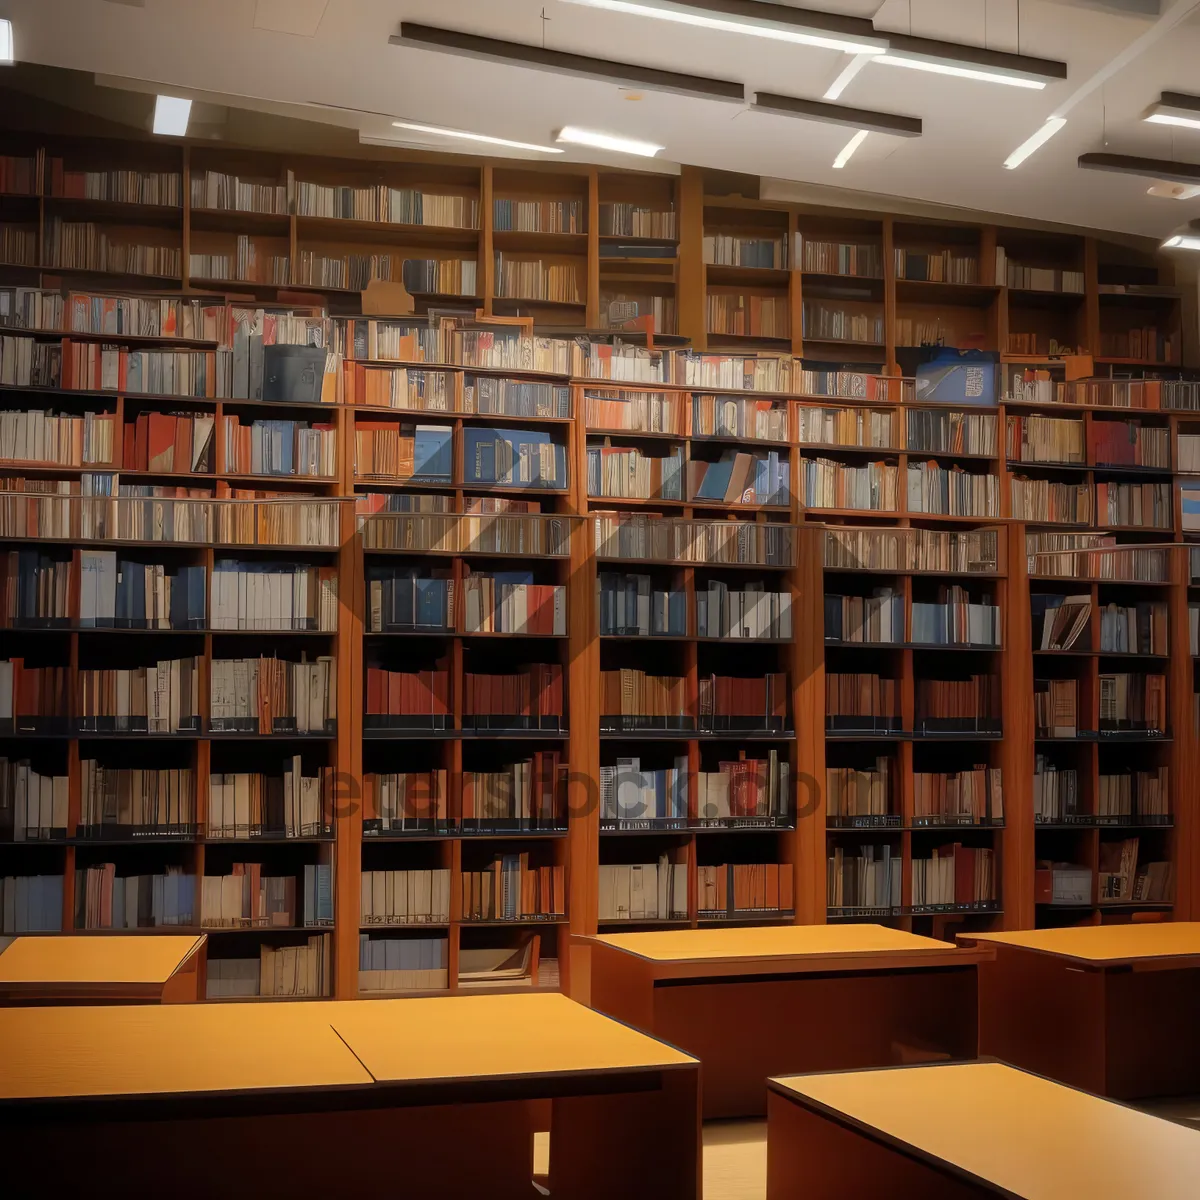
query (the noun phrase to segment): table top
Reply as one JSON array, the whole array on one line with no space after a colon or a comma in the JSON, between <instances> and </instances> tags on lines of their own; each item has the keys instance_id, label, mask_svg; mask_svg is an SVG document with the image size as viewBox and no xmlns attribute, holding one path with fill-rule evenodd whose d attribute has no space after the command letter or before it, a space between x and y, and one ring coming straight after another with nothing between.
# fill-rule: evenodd
<instances>
[{"instance_id":1,"label":"table top","mask_svg":"<svg viewBox=\"0 0 1200 1200\"><path fill-rule=\"evenodd\" d=\"M371 1076L329 1025L314 1014L307 1003L184 1004L8 1008L0 1010L0 1100L20 1100L214 1093L372 1084Z\"/></svg>"},{"instance_id":2,"label":"table top","mask_svg":"<svg viewBox=\"0 0 1200 1200\"><path fill-rule=\"evenodd\" d=\"M659 1069L693 1065L696 1059L557 993L536 993L399 999L323 1005L335 1030L378 1081L391 1083L448 1079L482 1079Z\"/></svg>"},{"instance_id":3,"label":"table top","mask_svg":"<svg viewBox=\"0 0 1200 1200\"><path fill-rule=\"evenodd\" d=\"M662 1069L695 1065L694 1058L555 993L365 1001L0 1008L0 1100L16 1100L177 1095L498 1078Z\"/></svg>"},{"instance_id":4,"label":"table top","mask_svg":"<svg viewBox=\"0 0 1200 1200\"><path fill-rule=\"evenodd\" d=\"M770 1081L777 1091L916 1152L919 1158L947 1165L1008 1195L1028 1200L1075 1200L1083 1196L1153 1197L1157 1200L1193 1200L1200 1175L1200 1132L998 1063L980 1062L787 1077Z\"/></svg>"},{"instance_id":5,"label":"table top","mask_svg":"<svg viewBox=\"0 0 1200 1200\"><path fill-rule=\"evenodd\" d=\"M657 962L718 961L758 958L802 957L848 957L872 955L961 954L952 943L919 936L875 924L825 924L678 930L600 935L588 940Z\"/></svg>"},{"instance_id":6,"label":"table top","mask_svg":"<svg viewBox=\"0 0 1200 1200\"><path fill-rule=\"evenodd\" d=\"M960 935L960 940L1016 947L1062 956L1102 966L1155 958L1200 956L1200 922L1156 922L1131 924Z\"/></svg>"},{"instance_id":7,"label":"table top","mask_svg":"<svg viewBox=\"0 0 1200 1200\"><path fill-rule=\"evenodd\" d=\"M124 984L149 985L165 983L205 941L204 935L130 935L117 936L18 936L0 955L0 986L47 984L61 985Z\"/></svg>"}]
</instances>

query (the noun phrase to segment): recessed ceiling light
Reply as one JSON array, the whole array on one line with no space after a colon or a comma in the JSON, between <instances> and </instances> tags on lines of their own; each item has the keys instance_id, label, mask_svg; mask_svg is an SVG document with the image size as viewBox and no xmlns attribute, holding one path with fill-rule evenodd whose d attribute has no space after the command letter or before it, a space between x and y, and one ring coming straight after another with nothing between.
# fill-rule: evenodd
<instances>
[{"instance_id":1,"label":"recessed ceiling light","mask_svg":"<svg viewBox=\"0 0 1200 1200\"><path fill-rule=\"evenodd\" d=\"M1181 249L1193 251L1200 251L1200 236L1194 235L1175 235L1162 243L1160 249Z\"/></svg>"},{"instance_id":2,"label":"recessed ceiling light","mask_svg":"<svg viewBox=\"0 0 1200 1200\"><path fill-rule=\"evenodd\" d=\"M1044 89L1047 83L1064 80L1067 76L1066 63L936 40L889 33L889 46L886 53L872 60L878 63L987 82L1031 89Z\"/></svg>"},{"instance_id":3,"label":"recessed ceiling light","mask_svg":"<svg viewBox=\"0 0 1200 1200\"><path fill-rule=\"evenodd\" d=\"M1147 189L1147 195L1162 198L1178 200L1188 200L1200 195L1200 184L1189 184L1164 182L1155 184Z\"/></svg>"},{"instance_id":4,"label":"recessed ceiling light","mask_svg":"<svg viewBox=\"0 0 1200 1200\"><path fill-rule=\"evenodd\" d=\"M14 50L13 31L11 21L7 19L0 19L0 65L12 65L14 61Z\"/></svg>"},{"instance_id":5,"label":"recessed ceiling light","mask_svg":"<svg viewBox=\"0 0 1200 1200\"><path fill-rule=\"evenodd\" d=\"M1200 129L1200 97L1174 92L1164 92L1157 103L1142 117L1145 122Z\"/></svg>"},{"instance_id":6,"label":"recessed ceiling light","mask_svg":"<svg viewBox=\"0 0 1200 1200\"><path fill-rule=\"evenodd\" d=\"M888 36L878 34L869 20L822 12L815 12L760 0L565 0L570 3L710 29L838 50L854 54L881 54L888 48Z\"/></svg>"},{"instance_id":7,"label":"recessed ceiling light","mask_svg":"<svg viewBox=\"0 0 1200 1200\"><path fill-rule=\"evenodd\" d=\"M177 136L184 136L187 131L192 100L159 95L156 98L153 121L153 132L160 135Z\"/></svg>"},{"instance_id":8,"label":"recessed ceiling light","mask_svg":"<svg viewBox=\"0 0 1200 1200\"><path fill-rule=\"evenodd\" d=\"M393 127L454 139L465 140L517 149L550 154L560 154L565 152L555 147L546 146L464 131L405 121L392 121Z\"/></svg>"},{"instance_id":9,"label":"recessed ceiling light","mask_svg":"<svg viewBox=\"0 0 1200 1200\"><path fill-rule=\"evenodd\" d=\"M1066 118L1058 117L1052 117L1047 119L1044 125L1014 151L1004 162L1004 167L1011 170L1019 166L1031 155L1054 136L1066 123Z\"/></svg>"},{"instance_id":10,"label":"recessed ceiling light","mask_svg":"<svg viewBox=\"0 0 1200 1200\"><path fill-rule=\"evenodd\" d=\"M556 142L581 145L604 150L646 157L653 157L663 150L663 146L639 140L587 130L567 125L556 134Z\"/></svg>"},{"instance_id":11,"label":"recessed ceiling light","mask_svg":"<svg viewBox=\"0 0 1200 1200\"><path fill-rule=\"evenodd\" d=\"M834 169L843 169L858 147L866 140L869 130L862 129L855 134L837 156L832 165Z\"/></svg>"}]
</instances>

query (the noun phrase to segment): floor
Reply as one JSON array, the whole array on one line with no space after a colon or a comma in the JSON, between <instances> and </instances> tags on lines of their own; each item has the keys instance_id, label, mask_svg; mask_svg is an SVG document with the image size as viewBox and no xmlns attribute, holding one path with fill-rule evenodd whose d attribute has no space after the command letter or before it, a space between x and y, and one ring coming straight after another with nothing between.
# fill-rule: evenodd
<instances>
[{"instance_id":1,"label":"floor","mask_svg":"<svg viewBox=\"0 0 1200 1200\"><path fill-rule=\"evenodd\" d=\"M704 1127L704 1200L764 1200L766 1193L766 1121L722 1121L706 1123ZM1139 1105L1143 1110L1200 1130L1200 1096L1151 1101Z\"/></svg>"}]
</instances>

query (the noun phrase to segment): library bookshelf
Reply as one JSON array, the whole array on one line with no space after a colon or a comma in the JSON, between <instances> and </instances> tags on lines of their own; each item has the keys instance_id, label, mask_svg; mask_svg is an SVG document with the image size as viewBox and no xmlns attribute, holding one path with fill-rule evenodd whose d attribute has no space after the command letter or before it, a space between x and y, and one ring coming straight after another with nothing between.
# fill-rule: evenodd
<instances>
[{"instance_id":1,"label":"library bookshelf","mask_svg":"<svg viewBox=\"0 0 1200 1200\"><path fill-rule=\"evenodd\" d=\"M0 197L0 540L12 554L4 657L13 667L0 831L0 880L24 879L23 928L108 931L117 887L134 926L208 932L206 994L373 995L537 986L588 995L588 955L571 936L621 928L869 919L934 933L1191 915L1195 885L1196 669L1200 574L1189 553L1200 400L1181 365L1181 302L1158 263L1090 237L772 203L734 194L691 168L675 178L576 166L554 169L427 155L337 161L215 147L9 134L5 152L28 161L28 190ZM999 354L999 395L987 408L919 399L913 376L927 341ZM88 576L137 572L152 608L104 612ZM128 820L132 747L163 789L166 818ZM414 314L364 317L361 290L376 277L405 283ZM266 608L241 610L226 560L270 592ZM17 293L69 299L22 317ZM1146 863L1156 898L1133 899Z\"/></svg>"}]
</instances>

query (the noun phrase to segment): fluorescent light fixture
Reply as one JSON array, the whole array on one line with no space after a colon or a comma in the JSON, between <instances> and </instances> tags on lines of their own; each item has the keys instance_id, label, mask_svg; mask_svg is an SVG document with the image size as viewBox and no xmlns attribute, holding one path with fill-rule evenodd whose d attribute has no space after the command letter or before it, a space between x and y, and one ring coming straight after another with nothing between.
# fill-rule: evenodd
<instances>
[{"instance_id":1,"label":"fluorescent light fixture","mask_svg":"<svg viewBox=\"0 0 1200 1200\"><path fill-rule=\"evenodd\" d=\"M408 22L401 22L399 34L389 37L390 44L593 80L639 90L650 90L704 99L744 103L745 87L739 83L546 49L542 47L490 38Z\"/></svg>"},{"instance_id":2,"label":"fluorescent light fixture","mask_svg":"<svg viewBox=\"0 0 1200 1200\"><path fill-rule=\"evenodd\" d=\"M752 110L831 124L841 124L855 129L909 137L921 136L923 126L920 119L800 98L760 92L755 95Z\"/></svg>"},{"instance_id":3,"label":"fluorescent light fixture","mask_svg":"<svg viewBox=\"0 0 1200 1200\"><path fill-rule=\"evenodd\" d=\"M889 46L885 54L875 57L872 62L999 84L1032 89L1043 89L1047 83L1064 80L1067 76L1066 63L930 39L889 34Z\"/></svg>"},{"instance_id":4,"label":"fluorescent light fixture","mask_svg":"<svg viewBox=\"0 0 1200 1200\"><path fill-rule=\"evenodd\" d=\"M11 21L7 19L0 19L0 65L12 65L14 61L14 50L13 31Z\"/></svg>"},{"instance_id":5,"label":"fluorescent light fixture","mask_svg":"<svg viewBox=\"0 0 1200 1200\"><path fill-rule=\"evenodd\" d=\"M1161 249L1180 249L1192 251L1200 251L1200 236L1192 235L1175 235L1161 243Z\"/></svg>"},{"instance_id":6,"label":"fluorescent light fixture","mask_svg":"<svg viewBox=\"0 0 1200 1200\"><path fill-rule=\"evenodd\" d=\"M1080 155L1076 163L1080 168L1105 171L1186 184L1200 183L1200 164L1097 152Z\"/></svg>"},{"instance_id":7,"label":"fluorescent light fixture","mask_svg":"<svg viewBox=\"0 0 1200 1200\"><path fill-rule=\"evenodd\" d=\"M1200 97L1174 92L1164 92L1157 103L1151 108L1143 118L1145 122L1200 129Z\"/></svg>"},{"instance_id":8,"label":"fluorescent light fixture","mask_svg":"<svg viewBox=\"0 0 1200 1200\"><path fill-rule=\"evenodd\" d=\"M837 50L852 54L881 54L888 48L888 38L876 32L870 20L807 10L761 0L565 0L570 3L631 15L647 17L703 28Z\"/></svg>"},{"instance_id":9,"label":"fluorescent light fixture","mask_svg":"<svg viewBox=\"0 0 1200 1200\"><path fill-rule=\"evenodd\" d=\"M843 169L858 147L865 141L869 131L865 129L861 129L855 134L837 156L832 165L834 169Z\"/></svg>"},{"instance_id":10,"label":"fluorescent light fixture","mask_svg":"<svg viewBox=\"0 0 1200 1200\"><path fill-rule=\"evenodd\" d=\"M1004 162L1004 168L1011 170L1017 168L1031 155L1066 125L1066 118L1058 117L1051 117L1046 120L1042 127L1016 149Z\"/></svg>"},{"instance_id":11,"label":"fluorescent light fixture","mask_svg":"<svg viewBox=\"0 0 1200 1200\"><path fill-rule=\"evenodd\" d=\"M177 136L184 136L187 131L192 100L159 95L156 98L153 121L153 132L160 135Z\"/></svg>"},{"instance_id":12,"label":"fluorescent light fixture","mask_svg":"<svg viewBox=\"0 0 1200 1200\"><path fill-rule=\"evenodd\" d=\"M565 152L559 148L517 141L503 138L412 122L393 120L393 127L437 136L548 154L561 154Z\"/></svg>"},{"instance_id":13,"label":"fluorescent light fixture","mask_svg":"<svg viewBox=\"0 0 1200 1200\"><path fill-rule=\"evenodd\" d=\"M836 101L865 65L871 60L872 56L863 54L858 54L851 59L839 74L824 94L824 99L828 101Z\"/></svg>"},{"instance_id":14,"label":"fluorescent light fixture","mask_svg":"<svg viewBox=\"0 0 1200 1200\"><path fill-rule=\"evenodd\" d=\"M571 126L560 129L556 136L556 142L586 146L609 151L646 157L654 157L665 148L661 145Z\"/></svg>"}]
</instances>

